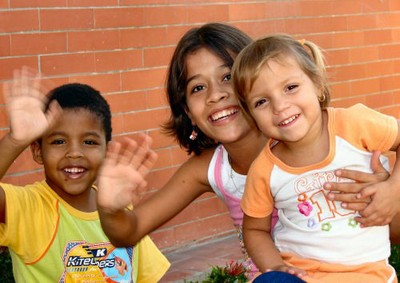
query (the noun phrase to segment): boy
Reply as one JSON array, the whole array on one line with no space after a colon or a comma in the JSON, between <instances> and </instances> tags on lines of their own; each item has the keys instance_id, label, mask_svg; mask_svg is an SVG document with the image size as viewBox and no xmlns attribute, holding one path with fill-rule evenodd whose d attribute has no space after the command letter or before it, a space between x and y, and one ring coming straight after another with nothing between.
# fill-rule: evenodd
<instances>
[{"instance_id":1,"label":"boy","mask_svg":"<svg viewBox=\"0 0 400 283\"><path fill-rule=\"evenodd\" d=\"M0 183L0 245L8 246L12 258L14 278L19 282L157 282L169 267L169 263L147 236L136 247L116 248L112 246L101 228L96 206L96 188L93 186L106 155L107 145L111 138L111 115L109 106L100 93L89 86L81 84L67 84L52 90L46 99L40 90L40 80L38 76L32 78L30 73L26 68L15 72L14 81L5 87L4 95L10 123L10 132L0 140L0 176L3 177L11 164L26 147L30 145L34 161L44 166L45 180L21 187ZM109 159L114 160L120 156L122 160L131 159L139 152L149 151L146 140L139 146L132 141L126 141L123 147L116 143L110 147ZM140 155L144 160L134 162L148 162L151 166L155 160L154 153Z\"/></svg>"}]
</instances>

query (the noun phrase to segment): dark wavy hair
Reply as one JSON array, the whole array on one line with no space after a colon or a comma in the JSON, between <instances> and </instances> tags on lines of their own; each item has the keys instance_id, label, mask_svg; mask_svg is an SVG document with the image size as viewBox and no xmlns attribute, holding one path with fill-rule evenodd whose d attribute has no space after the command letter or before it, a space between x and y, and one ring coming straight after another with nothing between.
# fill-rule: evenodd
<instances>
[{"instance_id":1,"label":"dark wavy hair","mask_svg":"<svg viewBox=\"0 0 400 283\"><path fill-rule=\"evenodd\" d=\"M220 23L209 23L199 27L188 30L178 43L170 62L167 78L166 86L168 99L171 111L171 115L168 121L162 126L165 133L176 138L181 147L185 148L189 154L193 152L198 156L205 149L214 147L218 144L214 140L205 135L201 130L196 127L198 134L197 138L193 142L189 137L193 129L191 121L186 113L187 105L186 99L187 75L187 71L186 60L187 56L202 48L206 48L220 58L227 66L232 67L234 61L234 57L245 47L252 42L251 38L243 32L232 26Z\"/></svg>"}]
</instances>

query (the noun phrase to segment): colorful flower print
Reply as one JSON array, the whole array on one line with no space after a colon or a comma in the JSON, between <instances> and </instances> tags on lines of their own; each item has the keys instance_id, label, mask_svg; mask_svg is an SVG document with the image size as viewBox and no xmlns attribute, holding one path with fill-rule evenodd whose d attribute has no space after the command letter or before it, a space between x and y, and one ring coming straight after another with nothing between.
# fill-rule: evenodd
<instances>
[{"instance_id":1,"label":"colorful flower print","mask_svg":"<svg viewBox=\"0 0 400 283\"><path fill-rule=\"evenodd\" d=\"M312 205L307 201L303 202L302 202L297 205L298 209L300 213L306 216L309 216L310 214L313 209Z\"/></svg>"}]
</instances>

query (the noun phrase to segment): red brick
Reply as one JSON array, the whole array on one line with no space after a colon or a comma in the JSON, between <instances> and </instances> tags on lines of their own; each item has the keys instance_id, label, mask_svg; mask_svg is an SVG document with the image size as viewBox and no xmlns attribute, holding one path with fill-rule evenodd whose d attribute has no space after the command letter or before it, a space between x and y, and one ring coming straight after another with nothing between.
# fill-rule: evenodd
<instances>
[{"instance_id":1,"label":"red brick","mask_svg":"<svg viewBox=\"0 0 400 283\"><path fill-rule=\"evenodd\" d=\"M345 66L339 66L335 68L335 72L334 77L335 75L335 81L358 79L365 78L366 74L366 70L364 65L349 65Z\"/></svg>"},{"instance_id":2,"label":"red brick","mask_svg":"<svg viewBox=\"0 0 400 283\"><path fill-rule=\"evenodd\" d=\"M68 78L64 77L53 78L55 77L50 78L46 77L44 73L41 73L42 77L41 84L46 88L44 89L50 90L57 87L67 83L69 83L69 82Z\"/></svg>"},{"instance_id":3,"label":"red brick","mask_svg":"<svg viewBox=\"0 0 400 283\"><path fill-rule=\"evenodd\" d=\"M122 126L123 132L127 132L138 131L155 128L158 128L161 123L165 121L166 117L165 115L166 111L162 110L153 110L149 111L145 111L125 114L122 118Z\"/></svg>"},{"instance_id":4,"label":"red brick","mask_svg":"<svg viewBox=\"0 0 400 283\"><path fill-rule=\"evenodd\" d=\"M4 104L0 107L0 128L7 128L8 131L9 128L9 123L6 111Z\"/></svg>"},{"instance_id":5,"label":"red brick","mask_svg":"<svg viewBox=\"0 0 400 283\"><path fill-rule=\"evenodd\" d=\"M12 0L10 4L11 4L11 8L29 8L29 7L33 8L46 7L65 7L66 5L67 0Z\"/></svg>"},{"instance_id":6,"label":"red brick","mask_svg":"<svg viewBox=\"0 0 400 283\"><path fill-rule=\"evenodd\" d=\"M147 178L149 188L155 188L159 189L163 187L173 174L174 174L178 167L169 167L171 168L167 168L160 170L154 170L150 172Z\"/></svg>"},{"instance_id":7,"label":"red brick","mask_svg":"<svg viewBox=\"0 0 400 283\"><path fill-rule=\"evenodd\" d=\"M366 96L365 102L366 100L366 105L372 108L377 108L384 107L389 104L393 104L394 100L393 95L392 93L376 93L378 94L370 95Z\"/></svg>"},{"instance_id":8,"label":"red brick","mask_svg":"<svg viewBox=\"0 0 400 283\"><path fill-rule=\"evenodd\" d=\"M125 29L120 31L121 39L121 48L143 47L159 46L171 43L169 37L167 37L167 28L149 28L137 28Z\"/></svg>"},{"instance_id":9,"label":"red brick","mask_svg":"<svg viewBox=\"0 0 400 283\"><path fill-rule=\"evenodd\" d=\"M368 29L375 28L378 20L379 15L373 14L364 15L366 14L362 15L354 15L347 17L347 20L349 27L350 30L363 30Z\"/></svg>"},{"instance_id":10,"label":"red brick","mask_svg":"<svg viewBox=\"0 0 400 283\"><path fill-rule=\"evenodd\" d=\"M118 0L68 0L68 7L87 7L92 6L96 7L107 6L118 6Z\"/></svg>"},{"instance_id":11,"label":"red brick","mask_svg":"<svg viewBox=\"0 0 400 283\"><path fill-rule=\"evenodd\" d=\"M38 30L39 26L39 18L37 10L12 10L8 11L0 11L0 33L9 32L18 32L27 31Z\"/></svg>"},{"instance_id":12,"label":"red brick","mask_svg":"<svg viewBox=\"0 0 400 283\"><path fill-rule=\"evenodd\" d=\"M46 10L40 10L40 26L41 30L69 30L74 29L74 30L94 28L94 21L93 10L85 8L86 9L66 9L52 10L54 9Z\"/></svg>"},{"instance_id":13,"label":"red brick","mask_svg":"<svg viewBox=\"0 0 400 283\"><path fill-rule=\"evenodd\" d=\"M171 150L173 154L172 157L172 162L177 165L182 163L186 161L188 158L189 157L187 151L186 153L186 149L179 147L174 147L176 148L172 148Z\"/></svg>"},{"instance_id":14,"label":"red brick","mask_svg":"<svg viewBox=\"0 0 400 283\"><path fill-rule=\"evenodd\" d=\"M380 55L379 48L375 46L368 46L366 47L359 47L353 48L349 50L350 55L350 59L349 63L356 63L372 61L379 60Z\"/></svg>"},{"instance_id":15,"label":"red brick","mask_svg":"<svg viewBox=\"0 0 400 283\"><path fill-rule=\"evenodd\" d=\"M400 111L400 107L397 105L393 105L395 106L389 106L385 108L380 110L380 112L384 113L385 114L390 115L397 118L400 118L400 114L399 116Z\"/></svg>"},{"instance_id":16,"label":"red brick","mask_svg":"<svg viewBox=\"0 0 400 283\"><path fill-rule=\"evenodd\" d=\"M400 102L400 91L394 91L394 95L393 93L394 99L394 103L398 105Z\"/></svg>"},{"instance_id":17,"label":"red brick","mask_svg":"<svg viewBox=\"0 0 400 283\"><path fill-rule=\"evenodd\" d=\"M99 90L103 95L112 92L120 91L120 75L116 73L109 73L111 74L79 75L75 76L71 76L69 80L71 82L75 82L86 83Z\"/></svg>"},{"instance_id":18,"label":"red brick","mask_svg":"<svg viewBox=\"0 0 400 283\"><path fill-rule=\"evenodd\" d=\"M84 51L105 50L120 49L120 36L118 30L102 30L98 31L86 31L68 32L68 48L69 52Z\"/></svg>"},{"instance_id":19,"label":"red brick","mask_svg":"<svg viewBox=\"0 0 400 283\"><path fill-rule=\"evenodd\" d=\"M9 56L10 54L10 36L8 35L2 35L4 36L0 36L0 56L2 57Z\"/></svg>"},{"instance_id":20,"label":"red brick","mask_svg":"<svg viewBox=\"0 0 400 283\"><path fill-rule=\"evenodd\" d=\"M364 96L360 96L358 97L348 98L341 100L336 100L332 102L332 106L335 107L344 107L346 108L351 106L357 103L361 103L366 104Z\"/></svg>"},{"instance_id":21,"label":"red brick","mask_svg":"<svg viewBox=\"0 0 400 283\"><path fill-rule=\"evenodd\" d=\"M110 105L110 106L114 113L119 113L119 114L136 110L142 110L146 109L146 93L144 92L129 92L127 93L116 93L108 95L107 94L107 99Z\"/></svg>"},{"instance_id":22,"label":"red brick","mask_svg":"<svg viewBox=\"0 0 400 283\"><path fill-rule=\"evenodd\" d=\"M159 148L170 147L173 151L175 146L176 148L176 142L174 137L169 136L163 132L162 131L161 127L160 129L152 130L148 131L148 135L152 138L153 142L152 144L152 148L157 149Z\"/></svg>"},{"instance_id":23,"label":"red brick","mask_svg":"<svg viewBox=\"0 0 400 283\"><path fill-rule=\"evenodd\" d=\"M233 231L233 226L232 221L227 213L223 215L214 215L204 219L198 221L185 224L181 224L178 226L174 226L172 240L174 245L182 245L189 242L196 241L200 241L205 238L209 238L211 234L212 235L225 234L228 230ZM157 233L161 233L165 231L161 229L156 232L151 234L156 242L157 237ZM160 247L161 248L165 247L162 243ZM208 229L204 229L205 226Z\"/></svg>"},{"instance_id":24,"label":"red brick","mask_svg":"<svg viewBox=\"0 0 400 283\"><path fill-rule=\"evenodd\" d=\"M193 5L195 6L190 6L188 10L188 20L193 23L204 22L212 22L216 21L225 22L229 20L229 5Z\"/></svg>"},{"instance_id":25,"label":"red brick","mask_svg":"<svg viewBox=\"0 0 400 283\"><path fill-rule=\"evenodd\" d=\"M208 217L211 215L225 214L227 211L227 207L221 200L217 198L215 194L211 198L200 200L196 200L188 206L180 213L175 217L170 220L164 225L161 228L175 225L183 223L188 223Z\"/></svg>"},{"instance_id":26,"label":"red brick","mask_svg":"<svg viewBox=\"0 0 400 283\"><path fill-rule=\"evenodd\" d=\"M332 66L340 64L348 64L350 61L350 50L348 49L337 49L335 50L330 50L325 53L325 57L328 66ZM311 39L310 40L314 42L316 42ZM307 40L309 40L308 37Z\"/></svg>"},{"instance_id":27,"label":"red brick","mask_svg":"<svg viewBox=\"0 0 400 283\"><path fill-rule=\"evenodd\" d=\"M397 90L400 89L400 76L397 72L397 74L393 74L392 76L380 77L380 81L381 91ZM395 104L400 103L400 101L398 102Z\"/></svg>"},{"instance_id":28,"label":"red brick","mask_svg":"<svg viewBox=\"0 0 400 283\"><path fill-rule=\"evenodd\" d=\"M340 32L333 35L332 36L332 47L339 48L347 47L352 46L363 46L365 41L365 35L363 32L355 31L353 32Z\"/></svg>"},{"instance_id":29,"label":"red brick","mask_svg":"<svg viewBox=\"0 0 400 283\"><path fill-rule=\"evenodd\" d=\"M374 44L382 44L382 42L391 42L392 40L392 34L391 30L372 30L370 31L365 31L365 43L369 45Z\"/></svg>"},{"instance_id":30,"label":"red brick","mask_svg":"<svg viewBox=\"0 0 400 283\"><path fill-rule=\"evenodd\" d=\"M161 108L159 107L167 108L168 102L167 100L165 88L161 87L163 88L152 89L147 91L146 96L146 108L150 109L153 108Z\"/></svg>"},{"instance_id":31,"label":"red brick","mask_svg":"<svg viewBox=\"0 0 400 283\"><path fill-rule=\"evenodd\" d=\"M43 54L65 52L67 49L67 37L66 33L37 33L33 34L15 34L11 35L11 55L24 55Z\"/></svg>"},{"instance_id":32,"label":"red brick","mask_svg":"<svg viewBox=\"0 0 400 283\"><path fill-rule=\"evenodd\" d=\"M375 93L380 92L381 86L380 80L379 76L374 78L367 78L356 81L352 81L351 84L351 91L348 95L367 95Z\"/></svg>"},{"instance_id":33,"label":"red brick","mask_svg":"<svg viewBox=\"0 0 400 283\"><path fill-rule=\"evenodd\" d=\"M165 25L180 24L188 22L188 10L192 9L185 6L179 6L167 5L169 6L155 7L148 7L144 8L143 23L145 25Z\"/></svg>"},{"instance_id":34,"label":"red brick","mask_svg":"<svg viewBox=\"0 0 400 283\"><path fill-rule=\"evenodd\" d=\"M142 57L142 50L136 50L129 50L106 52L99 52L95 54L95 62L96 68L95 66L97 72L103 72L115 70L116 71L128 70L143 67Z\"/></svg>"},{"instance_id":35,"label":"red brick","mask_svg":"<svg viewBox=\"0 0 400 283\"><path fill-rule=\"evenodd\" d=\"M101 9L96 9L94 14L96 26L96 28L127 27L135 28L134 27L143 25L143 8L129 8L123 7L121 8L117 8L111 9L107 8Z\"/></svg>"},{"instance_id":36,"label":"red brick","mask_svg":"<svg viewBox=\"0 0 400 283\"><path fill-rule=\"evenodd\" d=\"M387 10L389 7L389 1L378 1L369 0L365 1L359 2L363 4L363 12L366 13L372 13L370 12L376 13L378 12ZM356 2L355 0L354 2Z\"/></svg>"},{"instance_id":37,"label":"red brick","mask_svg":"<svg viewBox=\"0 0 400 283\"><path fill-rule=\"evenodd\" d=\"M9 8L9 1L7 0L0 0L0 8L4 9Z\"/></svg>"},{"instance_id":38,"label":"red brick","mask_svg":"<svg viewBox=\"0 0 400 283\"><path fill-rule=\"evenodd\" d=\"M388 14L386 13L377 15L378 19L378 27L383 28L391 28L394 26L399 26L400 24L399 11L395 11L395 9L394 8L390 14Z\"/></svg>"},{"instance_id":39,"label":"red brick","mask_svg":"<svg viewBox=\"0 0 400 283\"><path fill-rule=\"evenodd\" d=\"M132 71L126 72L121 74L122 85L122 89L125 90L144 89L157 87L164 86L165 78L165 69L151 69L149 70L144 70Z\"/></svg>"},{"instance_id":40,"label":"red brick","mask_svg":"<svg viewBox=\"0 0 400 283\"><path fill-rule=\"evenodd\" d=\"M268 5L266 4L268 3L262 3L246 4L238 3L240 4L235 4L229 5L229 16L230 20L239 21L239 20L258 19L264 19L266 18L266 14L268 10L264 7Z\"/></svg>"},{"instance_id":41,"label":"red brick","mask_svg":"<svg viewBox=\"0 0 400 283\"><path fill-rule=\"evenodd\" d=\"M27 66L32 68L34 69L38 69L38 58L33 56L30 56L26 57L18 57L12 58L14 57L6 58L0 58L0 80L7 80L12 79L13 75L13 70L18 69L19 69L23 66Z\"/></svg>"},{"instance_id":42,"label":"red brick","mask_svg":"<svg viewBox=\"0 0 400 283\"><path fill-rule=\"evenodd\" d=\"M48 55L41 57L41 63L42 71L48 75L62 75L69 74L80 73L95 72L95 61L93 53L79 53L77 54Z\"/></svg>"},{"instance_id":43,"label":"red brick","mask_svg":"<svg viewBox=\"0 0 400 283\"><path fill-rule=\"evenodd\" d=\"M7 174L21 173L22 172L27 171L38 170L43 168L43 166L38 164L33 160L31 152L29 147L23 151L13 163L9 169L8 168Z\"/></svg>"},{"instance_id":44,"label":"red brick","mask_svg":"<svg viewBox=\"0 0 400 283\"><path fill-rule=\"evenodd\" d=\"M391 45L386 45L377 47L377 48L379 51L380 57L378 58L383 59L400 58L400 44L389 44Z\"/></svg>"},{"instance_id":45,"label":"red brick","mask_svg":"<svg viewBox=\"0 0 400 283\"><path fill-rule=\"evenodd\" d=\"M158 154L158 158L154 167L155 169L158 168L168 168L172 166L172 153L170 149L166 148L161 148L163 149L157 149L156 152Z\"/></svg>"},{"instance_id":46,"label":"red brick","mask_svg":"<svg viewBox=\"0 0 400 283\"><path fill-rule=\"evenodd\" d=\"M173 53L175 49L175 45L174 47L151 48L147 48L143 50L144 63L144 67L169 66L170 61Z\"/></svg>"},{"instance_id":47,"label":"red brick","mask_svg":"<svg viewBox=\"0 0 400 283\"><path fill-rule=\"evenodd\" d=\"M331 85L331 101L335 101L335 100L344 98L348 96L350 92L350 89L351 87L349 82L339 82L341 83L336 83Z\"/></svg>"},{"instance_id":48,"label":"red brick","mask_svg":"<svg viewBox=\"0 0 400 283\"><path fill-rule=\"evenodd\" d=\"M389 0L388 3L389 10L400 10L400 2L396 0Z\"/></svg>"}]
</instances>

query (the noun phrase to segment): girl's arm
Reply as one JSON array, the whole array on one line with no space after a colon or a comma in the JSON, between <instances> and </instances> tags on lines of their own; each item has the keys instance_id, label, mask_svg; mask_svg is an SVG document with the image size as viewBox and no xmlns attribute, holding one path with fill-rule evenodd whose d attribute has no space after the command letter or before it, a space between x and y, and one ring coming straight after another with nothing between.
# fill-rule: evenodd
<instances>
[{"instance_id":1,"label":"girl's arm","mask_svg":"<svg viewBox=\"0 0 400 283\"><path fill-rule=\"evenodd\" d=\"M275 246L270 235L271 215L264 218L254 218L245 214L243 222L243 238L246 249L249 255L259 270L263 273L270 271L282 271L301 277L306 275L305 271L294 267L288 266L284 263L279 252Z\"/></svg>"},{"instance_id":2,"label":"girl's arm","mask_svg":"<svg viewBox=\"0 0 400 283\"><path fill-rule=\"evenodd\" d=\"M342 202L342 206L347 209L361 211L365 209L371 201L371 197L359 198L356 196L365 188L374 184L386 181L390 175L383 166L379 158L381 154L379 151L374 151L371 160L371 168L373 172L371 173L347 169L340 169L335 171L335 175L338 177L353 180L348 182L339 182L337 183L333 182L324 184L324 189L334 191L327 195L330 200ZM333 192L340 192L339 194Z\"/></svg>"},{"instance_id":3,"label":"girl's arm","mask_svg":"<svg viewBox=\"0 0 400 283\"><path fill-rule=\"evenodd\" d=\"M368 204L365 209L360 210L361 217L356 220L364 226L386 225L399 219L400 207L400 166L399 161L400 155L400 123L398 120L398 133L395 141L391 149L391 150L396 152L396 161L393 168L392 173L386 180L375 183L369 184L358 193L355 195L354 199L359 200L366 200ZM398 225L391 225L391 235L394 239L399 236L400 232L396 231ZM382 173L381 176L386 175Z\"/></svg>"},{"instance_id":4,"label":"girl's arm","mask_svg":"<svg viewBox=\"0 0 400 283\"><path fill-rule=\"evenodd\" d=\"M184 163L171 178L164 187L160 189L131 210L125 210L123 203L118 200L120 206L118 208L103 201L107 199L111 200L116 196L125 196L130 195L115 191L117 188L109 183L103 182L104 172L107 172L106 168L101 169L99 177L99 185L98 208L103 229L110 240L116 246L131 246L135 244L144 236L148 234L175 216L199 196L206 192L211 192L212 190L208 182L208 167L213 151L208 151L199 156L194 156ZM138 167L132 166L128 175L136 174ZM135 184L141 182L139 177ZM121 177L126 176L126 171ZM133 181L126 180L129 184Z\"/></svg>"}]
</instances>

